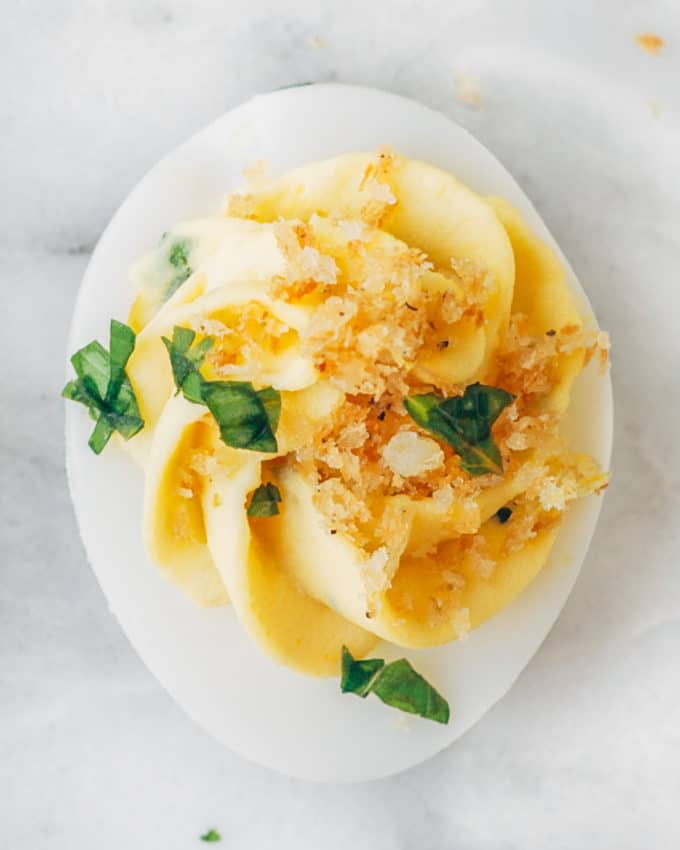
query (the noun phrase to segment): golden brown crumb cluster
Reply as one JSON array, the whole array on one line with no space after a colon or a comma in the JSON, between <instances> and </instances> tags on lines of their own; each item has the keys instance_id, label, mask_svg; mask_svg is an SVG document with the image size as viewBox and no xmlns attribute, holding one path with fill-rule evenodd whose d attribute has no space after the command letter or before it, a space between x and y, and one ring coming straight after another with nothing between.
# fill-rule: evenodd
<instances>
[{"instance_id":1,"label":"golden brown crumb cluster","mask_svg":"<svg viewBox=\"0 0 680 850\"><path fill-rule=\"evenodd\" d=\"M244 304L237 304L210 318L201 317L191 322L191 326L198 334L210 336L213 340L213 345L206 357L206 363L215 378L233 378L248 374L253 364L260 364L264 356L269 357L282 353L297 340L297 334L264 304L252 299Z\"/></svg>"},{"instance_id":2,"label":"golden brown crumb cluster","mask_svg":"<svg viewBox=\"0 0 680 850\"><path fill-rule=\"evenodd\" d=\"M609 346L608 334L598 330L584 330L579 325L571 324L555 329L549 329L543 336L532 335L529 331L529 318L520 313L512 314L497 357L497 370L494 383L521 397L529 395L538 396L547 395L559 381L558 369L564 357L575 354L579 356L584 367L597 353L603 367L607 362Z\"/></svg>"},{"instance_id":3,"label":"golden brown crumb cluster","mask_svg":"<svg viewBox=\"0 0 680 850\"><path fill-rule=\"evenodd\" d=\"M297 454L297 465L318 483L316 503L333 527L349 534L366 547L377 544L397 549L404 518L385 507L385 496L433 497L438 504L469 504L482 490L499 485L501 478L491 474L474 477L461 470L459 457L449 445L435 441L412 421L402 405L405 395L434 390L451 396L463 393L463 385L425 385L412 374L421 353L446 349L448 342L446 328L465 316L483 325L488 284L486 271L469 262L457 262L444 272L436 272L423 254L360 224L355 228L317 218L308 224L278 223L277 239L290 264L287 277L276 282L276 296L293 301L315 297L318 306L302 338L303 350L313 355L318 370L345 393L345 402ZM597 351L606 359L607 339L573 324L538 337L529 334L526 317L513 315L494 362L495 384L518 396L493 428L508 477L520 472L531 452L532 464L521 473L543 486L542 497L533 485L526 487L507 535L511 550L533 536L548 512L561 509L584 489L583 476L573 468L548 476L546 464L566 451L557 433L558 415L535 411L532 402L548 395L559 378L559 358L575 354L587 361ZM480 525L480 516L472 511L458 530L470 532L472 543L462 542L479 561L482 574L489 574L493 561L481 551L483 540L474 536ZM444 276L446 287L427 286L432 275ZM372 541L362 529L370 526Z\"/></svg>"},{"instance_id":4,"label":"golden brown crumb cluster","mask_svg":"<svg viewBox=\"0 0 680 850\"><path fill-rule=\"evenodd\" d=\"M473 476L463 470L454 449L417 426L404 409L403 400L409 395L434 391L447 397L463 394L466 386L441 379L429 384L417 364L456 345L455 329L463 323L470 333L485 326L491 282L487 269L466 260L452 260L450 268L435 268L426 255L381 231L378 226L397 201L388 182L394 156L383 150L365 172L359 188L367 197L359 219L349 221L315 215L307 222L278 221L274 226L278 245L287 262L286 272L273 281L272 295L289 303L314 305L311 321L300 333L300 346L324 378L344 393L344 401L295 455L292 462L316 487L315 501L331 529L346 533L373 555L367 564L367 583L384 590L409 542L411 510L394 496L429 500L451 532L456 535L460 553L483 579L493 574L497 558L515 551L557 520L569 501L606 485L606 478L592 461L569 453L558 434L559 416L547 401L559 385L566 360L574 359L576 371L596 355L606 364L609 343L605 334L572 324L548 330L539 336L530 332L530 319L518 313L510 316L484 380L516 396L493 426L493 436L502 456L504 473ZM483 514L484 493L506 482L513 484L508 503L511 509L502 552L491 553L480 529L489 516ZM252 208L247 196L232 196L229 213L249 216ZM446 583L454 597L464 580L451 572ZM410 553L418 558L437 550L437 541L426 550L416 548ZM461 635L467 627L464 610L458 612ZM270 322L269 331L274 337L283 330ZM240 337L245 340L250 326L246 318ZM445 615L443 602L434 615Z\"/></svg>"}]
</instances>

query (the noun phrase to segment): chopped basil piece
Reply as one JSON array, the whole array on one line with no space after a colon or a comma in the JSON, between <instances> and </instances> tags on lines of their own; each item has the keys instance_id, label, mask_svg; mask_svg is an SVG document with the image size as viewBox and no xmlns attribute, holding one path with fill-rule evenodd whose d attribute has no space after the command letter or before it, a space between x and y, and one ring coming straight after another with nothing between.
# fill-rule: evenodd
<instances>
[{"instance_id":1,"label":"chopped basil piece","mask_svg":"<svg viewBox=\"0 0 680 850\"><path fill-rule=\"evenodd\" d=\"M416 671L405 658L387 664L381 659L355 660L347 648L343 646L341 688L342 693L353 693L363 698L373 693L386 704L402 711L418 715L443 724L448 724L450 714L448 702Z\"/></svg>"},{"instance_id":2,"label":"chopped basil piece","mask_svg":"<svg viewBox=\"0 0 680 850\"><path fill-rule=\"evenodd\" d=\"M95 454L100 454L113 434L115 429L111 422L104 416L100 416L96 423L95 427L89 439L88 444Z\"/></svg>"},{"instance_id":3,"label":"chopped basil piece","mask_svg":"<svg viewBox=\"0 0 680 850\"><path fill-rule=\"evenodd\" d=\"M189 244L188 240L181 240L172 244L168 256L168 262L177 270L177 274L170 282L165 293L165 300L168 300L177 290L192 274L192 270L189 264Z\"/></svg>"},{"instance_id":4,"label":"chopped basil piece","mask_svg":"<svg viewBox=\"0 0 680 850\"><path fill-rule=\"evenodd\" d=\"M269 387L256 392L265 410L272 431L275 432L278 426L281 408L280 392L274 389Z\"/></svg>"},{"instance_id":5,"label":"chopped basil piece","mask_svg":"<svg viewBox=\"0 0 680 850\"><path fill-rule=\"evenodd\" d=\"M383 659L367 659L358 661L353 658L347 648L343 646L342 659L342 668L341 691L345 693L354 693L359 696L366 697L369 693L377 675L386 665Z\"/></svg>"},{"instance_id":6,"label":"chopped basil piece","mask_svg":"<svg viewBox=\"0 0 680 850\"><path fill-rule=\"evenodd\" d=\"M135 347L135 334L129 326L111 319L110 328L110 351L106 350L98 341L93 341L75 353L71 359L77 378L69 382L62 391L62 397L85 405L96 424L88 444L97 455L103 450L113 433L117 430L127 441L144 426L132 386L124 369Z\"/></svg>"},{"instance_id":7,"label":"chopped basil piece","mask_svg":"<svg viewBox=\"0 0 680 850\"><path fill-rule=\"evenodd\" d=\"M207 843L220 842L221 840L221 836L219 832L215 829L211 829L203 835L200 836L200 840Z\"/></svg>"},{"instance_id":8,"label":"chopped basil piece","mask_svg":"<svg viewBox=\"0 0 680 850\"><path fill-rule=\"evenodd\" d=\"M280 492L277 486L271 482L259 486L253 493L247 511L247 515L253 517L271 517L279 514L279 509L278 504L281 500Z\"/></svg>"},{"instance_id":9,"label":"chopped basil piece","mask_svg":"<svg viewBox=\"0 0 680 850\"><path fill-rule=\"evenodd\" d=\"M181 241L173 244L169 253L169 261L175 268L182 269L186 269L188 266L188 259L187 254L188 244L185 239Z\"/></svg>"},{"instance_id":10,"label":"chopped basil piece","mask_svg":"<svg viewBox=\"0 0 680 850\"><path fill-rule=\"evenodd\" d=\"M279 391L269 387L257 391L250 382L206 381L199 371L213 342L212 338L206 337L192 348L196 334L193 330L176 326L173 331L172 340L162 337L169 355L177 392L182 391L187 400L199 404L205 404L213 415L219 427L222 441L231 447L265 452L276 452L278 447L275 435L280 416L281 400Z\"/></svg>"},{"instance_id":11,"label":"chopped basil piece","mask_svg":"<svg viewBox=\"0 0 680 850\"><path fill-rule=\"evenodd\" d=\"M497 511L496 515L498 519L501 524L505 524L510 518L513 512L509 507L503 506Z\"/></svg>"},{"instance_id":12,"label":"chopped basil piece","mask_svg":"<svg viewBox=\"0 0 680 850\"><path fill-rule=\"evenodd\" d=\"M205 359L207 353L213 345L212 337L206 337L192 348L196 335L192 329L174 326L172 340L162 336L163 342L169 354L174 379L178 394L181 390L187 400L199 404L204 403L202 396L202 389L204 381L199 371Z\"/></svg>"},{"instance_id":13,"label":"chopped basil piece","mask_svg":"<svg viewBox=\"0 0 680 850\"><path fill-rule=\"evenodd\" d=\"M106 397L108 402L117 397L125 379L125 367L135 348L136 335L132 329L125 324L112 320L110 330L110 371Z\"/></svg>"},{"instance_id":14,"label":"chopped basil piece","mask_svg":"<svg viewBox=\"0 0 680 850\"><path fill-rule=\"evenodd\" d=\"M278 424L280 412L280 394L270 387L257 392L249 382L229 382L215 381L203 383L202 397L218 424L222 441L227 445L238 448L264 452L276 452L278 447L274 433Z\"/></svg>"},{"instance_id":15,"label":"chopped basil piece","mask_svg":"<svg viewBox=\"0 0 680 850\"><path fill-rule=\"evenodd\" d=\"M502 389L476 383L467 387L462 396L445 399L433 393L411 396L404 399L404 405L411 418L420 426L453 447L460 457L462 468L473 476L489 473L503 473L501 454L491 435L491 427L505 407L514 400L514 396Z\"/></svg>"}]
</instances>

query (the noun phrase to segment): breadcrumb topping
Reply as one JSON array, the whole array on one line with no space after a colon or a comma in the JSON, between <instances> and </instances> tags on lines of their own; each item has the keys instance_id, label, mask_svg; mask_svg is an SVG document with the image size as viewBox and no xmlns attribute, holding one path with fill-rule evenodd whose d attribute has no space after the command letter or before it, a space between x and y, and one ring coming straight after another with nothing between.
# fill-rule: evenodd
<instances>
[{"instance_id":1,"label":"breadcrumb topping","mask_svg":"<svg viewBox=\"0 0 680 850\"><path fill-rule=\"evenodd\" d=\"M469 377L503 389L516 397L493 424L492 437L502 456L503 474L469 475L452 447L418 427L403 408L406 395L433 392L446 397L463 395L466 385L446 380L446 371L419 370L420 364L450 355L485 329L491 309L497 309L495 280L487 268L466 258L451 258L447 268L436 267L426 254L380 229L399 202L394 175L396 157L383 148L365 169L358 186L361 207L356 219L338 218L319 212L305 221L279 220L272 226L286 269L271 282L271 293L283 302L311 307L308 324L294 331L259 304L239 306L238 315L201 319L194 328L217 339L207 358L218 375L242 375L247 364L295 345L313 363L321 377L343 393L344 401L316 426L307 442L286 459L312 484L314 504L332 533L343 533L364 550L361 572L366 593L366 616L375 616L381 596L390 588L404 553L436 563L441 545L449 546L437 589L428 599L431 626L446 620L460 639L470 631L470 611L459 603L466 581L455 565L464 564L467 577L490 581L506 555L521 549L543 531L557 524L572 501L607 487L607 477L592 459L571 453L559 433L560 415L549 400L562 389L565 377L595 359L606 368L610 346L608 334L573 322L537 333L531 317L515 312L502 321L499 341L485 374ZM228 198L227 214L255 218L256 198L245 192ZM480 97L464 79L458 96L476 106ZM208 470L215 458L200 456L191 459L193 470ZM501 487L508 487L508 504L487 508ZM261 167L249 176L251 186L265 179ZM400 590L400 604L405 613L414 602ZM417 539L418 523L437 532ZM501 524L495 513L502 506L511 511ZM188 499L194 491L181 485L179 495Z\"/></svg>"},{"instance_id":2,"label":"breadcrumb topping","mask_svg":"<svg viewBox=\"0 0 680 850\"><path fill-rule=\"evenodd\" d=\"M278 221L274 225L274 232L280 249L287 261L285 280L287 284L299 285L307 283L315 285L335 284L338 273L337 265L332 257L322 254L312 245L313 235L312 229L301 222Z\"/></svg>"},{"instance_id":3,"label":"breadcrumb topping","mask_svg":"<svg viewBox=\"0 0 680 850\"><path fill-rule=\"evenodd\" d=\"M230 377L252 378L267 363L287 350L298 341L298 333L272 312L268 305L252 300L221 309L218 315L193 320L190 325L196 332L213 337L213 345L207 354L205 362L215 378Z\"/></svg>"},{"instance_id":4,"label":"breadcrumb topping","mask_svg":"<svg viewBox=\"0 0 680 850\"><path fill-rule=\"evenodd\" d=\"M393 152L388 148L383 148L378 151L377 158L367 166L359 185L359 192L364 194L367 200L361 210L361 220L367 224L377 227L381 224L392 206L396 205L397 199L389 183L390 172L395 160Z\"/></svg>"},{"instance_id":5,"label":"breadcrumb topping","mask_svg":"<svg viewBox=\"0 0 680 850\"><path fill-rule=\"evenodd\" d=\"M444 461L444 454L438 443L413 431L403 429L393 436L385 446L382 453L384 463L395 473L405 478L419 475L442 466Z\"/></svg>"}]
</instances>

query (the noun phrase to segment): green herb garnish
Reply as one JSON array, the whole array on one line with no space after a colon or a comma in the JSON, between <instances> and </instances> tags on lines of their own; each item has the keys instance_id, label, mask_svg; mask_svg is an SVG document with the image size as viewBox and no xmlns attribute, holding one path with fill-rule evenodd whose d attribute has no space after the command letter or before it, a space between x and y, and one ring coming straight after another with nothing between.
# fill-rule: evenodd
<instances>
[{"instance_id":1,"label":"green herb garnish","mask_svg":"<svg viewBox=\"0 0 680 850\"><path fill-rule=\"evenodd\" d=\"M192 272L188 259L189 243L187 240L181 240L172 244L168 256L168 261L177 271L177 273L168 286L165 295L165 300L169 299L186 280L191 276Z\"/></svg>"},{"instance_id":2,"label":"green herb garnish","mask_svg":"<svg viewBox=\"0 0 680 850\"><path fill-rule=\"evenodd\" d=\"M405 658L387 664L381 659L355 660L347 648L343 645L341 688L342 693L353 693L363 698L373 693L386 704L402 711L418 715L443 724L448 724L450 713L448 702L416 671Z\"/></svg>"},{"instance_id":3,"label":"green herb garnish","mask_svg":"<svg viewBox=\"0 0 680 850\"><path fill-rule=\"evenodd\" d=\"M232 447L264 452L276 452L278 448L275 434L280 414L280 393L269 387L257 392L249 382L229 382L215 381L203 383L202 397L218 424L222 441Z\"/></svg>"},{"instance_id":4,"label":"green herb garnish","mask_svg":"<svg viewBox=\"0 0 680 850\"><path fill-rule=\"evenodd\" d=\"M110 328L110 351L106 350L98 341L93 341L75 353L71 359L77 378L66 385L61 393L64 398L81 403L87 407L96 424L88 443L91 449L98 455L103 450L113 433L117 430L127 441L144 427L132 386L124 369L135 346L135 333L129 326L111 319Z\"/></svg>"},{"instance_id":5,"label":"green herb garnish","mask_svg":"<svg viewBox=\"0 0 680 850\"><path fill-rule=\"evenodd\" d=\"M506 506L503 506L497 511L496 516L501 524L505 524L510 518L513 512L512 509Z\"/></svg>"},{"instance_id":6,"label":"green herb garnish","mask_svg":"<svg viewBox=\"0 0 680 850\"><path fill-rule=\"evenodd\" d=\"M204 842L210 843L217 842L221 841L221 836L219 832L215 829L211 829L203 835L200 836L200 840Z\"/></svg>"},{"instance_id":7,"label":"green herb garnish","mask_svg":"<svg viewBox=\"0 0 680 850\"><path fill-rule=\"evenodd\" d=\"M271 517L279 514L279 509L278 504L281 500L280 492L277 486L271 482L259 486L253 493L247 509L247 515L253 517Z\"/></svg>"},{"instance_id":8,"label":"green herb garnish","mask_svg":"<svg viewBox=\"0 0 680 850\"><path fill-rule=\"evenodd\" d=\"M196 335L193 330L176 326L173 331L172 341L163 336L163 341L169 354L175 385L189 401L206 405L218 424L222 441L232 447L265 452L276 452L278 447L275 435L280 415L281 403L280 392L270 387L257 391L250 382L206 381L199 371L213 342L212 338L207 337L192 347Z\"/></svg>"},{"instance_id":9,"label":"green herb garnish","mask_svg":"<svg viewBox=\"0 0 680 850\"><path fill-rule=\"evenodd\" d=\"M503 469L500 452L491 435L491 427L505 407L514 400L514 396L502 389L476 383L467 387L462 396L445 399L433 393L411 396L404 399L404 405L411 418L424 429L451 445L460 456L462 468L473 476L489 473L502 473Z\"/></svg>"},{"instance_id":10,"label":"green herb garnish","mask_svg":"<svg viewBox=\"0 0 680 850\"><path fill-rule=\"evenodd\" d=\"M204 403L202 396L202 387L205 382L200 373L200 369L205 359L207 353L213 345L213 338L205 337L196 346L192 347L196 334L193 330L178 326L174 326L172 340L162 336L163 342L169 354L174 379L178 394L181 390L187 400L200 404Z\"/></svg>"}]
</instances>

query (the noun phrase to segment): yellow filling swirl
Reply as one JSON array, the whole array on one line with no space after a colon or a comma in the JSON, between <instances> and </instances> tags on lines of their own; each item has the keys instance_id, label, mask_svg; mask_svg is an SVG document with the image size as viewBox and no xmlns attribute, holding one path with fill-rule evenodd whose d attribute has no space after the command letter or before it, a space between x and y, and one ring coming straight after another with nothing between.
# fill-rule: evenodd
<instances>
[{"instance_id":1,"label":"yellow filling swirl","mask_svg":"<svg viewBox=\"0 0 680 850\"><path fill-rule=\"evenodd\" d=\"M226 215L182 224L168 237L179 245L168 267L158 251L141 261L135 273L138 291L129 319L140 335L127 368L147 427L127 446L145 470L145 540L151 558L200 605L231 603L239 619L260 645L279 661L312 675L338 674L342 645L361 657L382 637L403 646L427 647L458 639L506 606L542 569L570 501L603 488L607 479L592 459L571 452L558 433L574 377L596 352L606 361L606 336L585 326L573 303L560 262L503 199L482 199L450 174L382 150L378 155L351 154L302 167L227 199ZM163 340L177 325L214 339L202 371L206 380L249 381L258 389L271 386L282 394L275 454L225 446L208 408L177 396ZM503 473L469 474L452 446L417 425L403 406L405 397L426 393L455 398L476 382L504 389L515 397L493 424L493 438L502 458ZM247 517L248 498L263 481L275 483L281 494L279 515Z\"/></svg>"}]
</instances>

